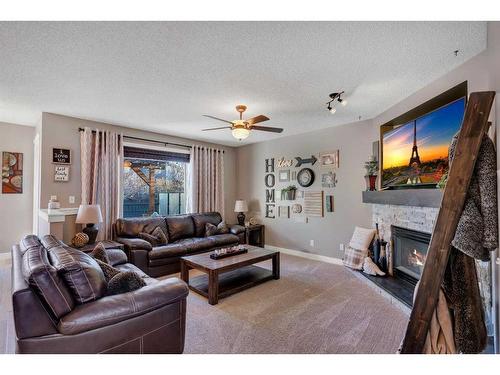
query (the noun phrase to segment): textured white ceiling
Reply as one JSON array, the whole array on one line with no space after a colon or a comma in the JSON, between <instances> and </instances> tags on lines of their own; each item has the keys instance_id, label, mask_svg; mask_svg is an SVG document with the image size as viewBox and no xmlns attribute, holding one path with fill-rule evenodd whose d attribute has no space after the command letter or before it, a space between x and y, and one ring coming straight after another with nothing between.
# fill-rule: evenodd
<instances>
[{"instance_id":1,"label":"textured white ceiling","mask_svg":"<svg viewBox=\"0 0 500 375\"><path fill-rule=\"evenodd\" d=\"M486 23L482 22L107 22L40 22L36 23L0 22L0 121L32 125L39 119L41 111L51 112L236 146L337 125L375 116L486 48ZM243 142L234 141L229 130L199 132L203 128L220 126L224 124L200 116L205 113L228 119L238 118L233 106L240 103L248 105L247 117L264 114L271 118L265 125L282 127L286 130L281 134L254 132ZM332 116L324 109L328 94L342 89L346 91L349 104ZM461 50L457 58L452 52L457 49Z\"/></svg>"}]
</instances>

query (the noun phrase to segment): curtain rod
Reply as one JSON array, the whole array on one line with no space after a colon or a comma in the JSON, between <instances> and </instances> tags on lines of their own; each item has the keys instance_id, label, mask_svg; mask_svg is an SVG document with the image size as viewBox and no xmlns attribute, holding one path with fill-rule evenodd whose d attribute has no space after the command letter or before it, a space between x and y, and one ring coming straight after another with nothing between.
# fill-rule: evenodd
<instances>
[{"instance_id":1,"label":"curtain rod","mask_svg":"<svg viewBox=\"0 0 500 375\"><path fill-rule=\"evenodd\" d=\"M142 141L157 143L165 145L172 145L191 149L194 146L175 143L168 142L162 141L154 140L143 138L125 135L122 136L125 138ZM79 132L80 132L84 131L84 128L79 128ZM95 133L95 130L92 130L93 133ZM224 150L219 150L222 151L224 154Z\"/></svg>"}]
</instances>

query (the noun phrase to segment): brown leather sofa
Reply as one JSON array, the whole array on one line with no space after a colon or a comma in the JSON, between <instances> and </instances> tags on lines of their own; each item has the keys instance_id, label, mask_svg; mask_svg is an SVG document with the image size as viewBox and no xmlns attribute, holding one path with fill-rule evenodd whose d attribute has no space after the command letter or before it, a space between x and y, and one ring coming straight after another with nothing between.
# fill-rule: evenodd
<instances>
[{"instance_id":1,"label":"brown leather sofa","mask_svg":"<svg viewBox=\"0 0 500 375\"><path fill-rule=\"evenodd\" d=\"M80 251L70 248L50 235L41 239L31 234L12 248L12 293L13 311L17 341L16 353L182 353L184 347L187 287L185 283L175 277L159 281L149 277L132 264L128 263L125 253L120 250L108 250L107 253L113 266L123 271L133 271L142 276L147 285L133 292L105 296L100 285L100 269L96 262ZM75 298L74 291L75 286L81 288L83 282L93 285L89 302L82 303ZM75 272L76 277L69 284L58 263L71 260L70 271Z\"/></svg>"},{"instance_id":2,"label":"brown leather sofa","mask_svg":"<svg viewBox=\"0 0 500 375\"><path fill-rule=\"evenodd\" d=\"M158 277L180 271L180 260L182 256L206 252L219 248L237 245L245 242L245 228L238 225L229 226L230 233L205 237L205 227L206 223L217 225L222 221L221 215L217 212L204 213L163 217L131 218L120 219L115 222L114 230L116 241L123 244L131 262L152 277ZM141 232L151 233L158 225L167 234L169 242L165 245L154 247L148 242L138 237Z\"/></svg>"}]
</instances>

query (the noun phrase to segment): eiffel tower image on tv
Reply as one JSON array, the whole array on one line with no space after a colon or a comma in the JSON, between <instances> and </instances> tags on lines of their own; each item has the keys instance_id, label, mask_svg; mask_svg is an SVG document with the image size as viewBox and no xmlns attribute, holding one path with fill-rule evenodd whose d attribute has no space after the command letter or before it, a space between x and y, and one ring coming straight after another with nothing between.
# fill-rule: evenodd
<instances>
[{"instance_id":1,"label":"eiffel tower image on tv","mask_svg":"<svg viewBox=\"0 0 500 375\"><path fill-rule=\"evenodd\" d=\"M416 126L416 119L414 122L414 138L412 152L409 164L410 168L415 162L417 165L417 166L421 164L420 159L418 153L417 143Z\"/></svg>"}]
</instances>

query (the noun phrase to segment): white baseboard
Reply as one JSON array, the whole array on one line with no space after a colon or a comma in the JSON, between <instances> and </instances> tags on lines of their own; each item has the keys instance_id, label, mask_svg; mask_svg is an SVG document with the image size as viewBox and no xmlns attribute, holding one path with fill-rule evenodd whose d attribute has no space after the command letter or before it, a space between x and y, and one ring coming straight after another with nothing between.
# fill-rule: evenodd
<instances>
[{"instance_id":1,"label":"white baseboard","mask_svg":"<svg viewBox=\"0 0 500 375\"><path fill-rule=\"evenodd\" d=\"M284 248L268 245L265 246L266 249L278 251L286 254L300 257L313 260L334 264L338 265L342 265L342 259L330 257L322 255L315 254L303 252L304 251L295 250Z\"/></svg>"}]
</instances>

